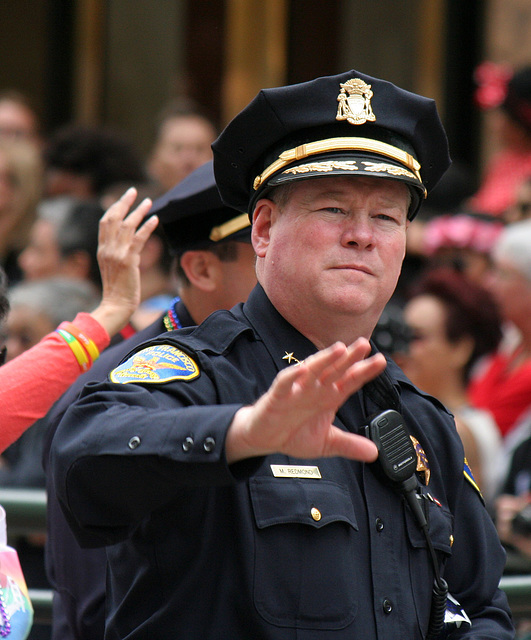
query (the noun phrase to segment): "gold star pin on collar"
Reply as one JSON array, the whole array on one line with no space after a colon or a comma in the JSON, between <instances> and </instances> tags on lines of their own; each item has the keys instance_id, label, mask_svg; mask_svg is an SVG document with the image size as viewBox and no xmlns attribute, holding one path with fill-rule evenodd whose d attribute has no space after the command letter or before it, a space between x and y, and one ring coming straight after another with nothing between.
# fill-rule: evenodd
<instances>
[{"instance_id":1,"label":"gold star pin on collar","mask_svg":"<svg viewBox=\"0 0 531 640\"><path fill-rule=\"evenodd\" d=\"M284 356L281 358L288 361L288 364L292 364L293 361L296 365L302 364L302 362L297 359L294 355L293 352L289 353L286 351Z\"/></svg>"}]
</instances>

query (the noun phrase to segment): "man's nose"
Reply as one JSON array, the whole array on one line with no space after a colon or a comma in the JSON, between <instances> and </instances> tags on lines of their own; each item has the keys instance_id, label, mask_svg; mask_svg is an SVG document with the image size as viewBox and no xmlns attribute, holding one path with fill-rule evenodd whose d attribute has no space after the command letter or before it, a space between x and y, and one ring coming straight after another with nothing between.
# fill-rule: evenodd
<instances>
[{"instance_id":1,"label":"man's nose","mask_svg":"<svg viewBox=\"0 0 531 640\"><path fill-rule=\"evenodd\" d=\"M345 225L342 234L341 242L345 246L357 246L360 248L369 248L372 246L374 239L374 233L369 219L362 219L357 217L348 217L345 221Z\"/></svg>"}]
</instances>

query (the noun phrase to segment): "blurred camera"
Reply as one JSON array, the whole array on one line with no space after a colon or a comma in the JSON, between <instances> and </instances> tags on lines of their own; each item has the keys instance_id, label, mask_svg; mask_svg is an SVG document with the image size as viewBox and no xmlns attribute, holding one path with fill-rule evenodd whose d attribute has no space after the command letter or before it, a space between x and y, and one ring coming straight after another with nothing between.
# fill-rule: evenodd
<instances>
[{"instance_id":1,"label":"blurred camera","mask_svg":"<svg viewBox=\"0 0 531 640\"><path fill-rule=\"evenodd\" d=\"M514 534L530 537L531 535L531 502L519 512L512 520L512 530Z\"/></svg>"}]
</instances>

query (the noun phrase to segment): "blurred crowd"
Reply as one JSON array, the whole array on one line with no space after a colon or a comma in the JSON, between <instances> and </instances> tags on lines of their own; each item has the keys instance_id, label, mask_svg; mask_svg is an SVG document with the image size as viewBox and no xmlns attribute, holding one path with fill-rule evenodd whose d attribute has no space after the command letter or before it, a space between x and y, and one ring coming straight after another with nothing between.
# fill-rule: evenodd
<instances>
[{"instance_id":1,"label":"blurred crowd","mask_svg":"<svg viewBox=\"0 0 531 640\"><path fill-rule=\"evenodd\" d=\"M531 572L531 67L511 71L487 62L477 70L477 103L489 113L497 150L487 163L479 185L475 184L467 167L455 163L433 191L408 231L408 251L396 293L382 316L373 338L379 347L398 362L413 383L442 402L453 415L464 446L467 461L508 552L507 573L521 574Z\"/></svg>"},{"instance_id":2,"label":"blurred crowd","mask_svg":"<svg viewBox=\"0 0 531 640\"><path fill-rule=\"evenodd\" d=\"M37 344L64 321L72 321L78 313L91 312L102 299L102 282L98 261L98 235L101 216L131 187L135 187L137 196L133 208L146 199L155 200L211 158L211 144L217 136L216 127L199 106L187 100L175 100L164 106L154 124L155 133L148 157L140 156L127 133L106 127L68 123L45 137L38 115L24 96L14 90L0 93L0 265L3 270L0 287L9 300L9 311L0 329L0 345L5 362L10 362ZM129 322L114 338L112 343L126 339L145 328L167 311L177 294L175 275L171 268L172 258L163 230L158 228L146 241L140 256L141 301ZM0 486L44 488L46 481L41 458L48 421L39 419L0 455ZM44 539L40 537L22 537L13 542L17 549L29 588L50 588L44 561ZM50 638L50 629L44 625L34 625L30 639ZM39 370L34 375L46 376L46 371Z\"/></svg>"},{"instance_id":3,"label":"blurred crowd","mask_svg":"<svg viewBox=\"0 0 531 640\"><path fill-rule=\"evenodd\" d=\"M378 347L398 362L414 385L437 398L454 415L469 466L509 552L508 572L531 571L531 292L531 67L511 72L488 63L477 70L477 104L493 115L499 149L485 168L479 187L475 185L468 168L456 163L427 200L408 232L408 250L398 287L372 338ZM138 199L159 197L211 158L211 145L218 131L198 105L177 100L162 108L149 155L138 155L128 135L105 127L69 124L44 137L37 114L22 95L10 90L0 95L0 264L5 271L10 310L1 329L0 347L7 347L7 362L28 350L63 321L70 321L80 312L95 309L101 296L101 280L97 262L98 226L101 216L131 185L137 189ZM162 231L156 230L142 249L140 265L141 303L120 335L123 339L145 328L169 308L177 292L168 247ZM0 486L45 487L45 476L40 462L44 432L39 420L0 456ZM26 538L16 541L30 587L48 587L43 560L43 540ZM31 638L47 637L37 627Z\"/></svg>"}]
</instances>

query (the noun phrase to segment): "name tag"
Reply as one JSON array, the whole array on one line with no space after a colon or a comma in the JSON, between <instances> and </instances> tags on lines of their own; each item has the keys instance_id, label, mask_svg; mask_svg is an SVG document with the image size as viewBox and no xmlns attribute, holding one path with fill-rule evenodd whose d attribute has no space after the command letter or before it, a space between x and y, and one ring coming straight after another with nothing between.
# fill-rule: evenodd
<instances>
[{"instance_id":1,"label":"name tag","mask_svg":"<svg viewBox=\"0 0 531 640\"><path fill-rule=\"evenodd\" d=\"M274 477L287 477L320 479L321 475L318 467L316 466L281 465L270 464Z\"/></svg>"}]
</instances>

